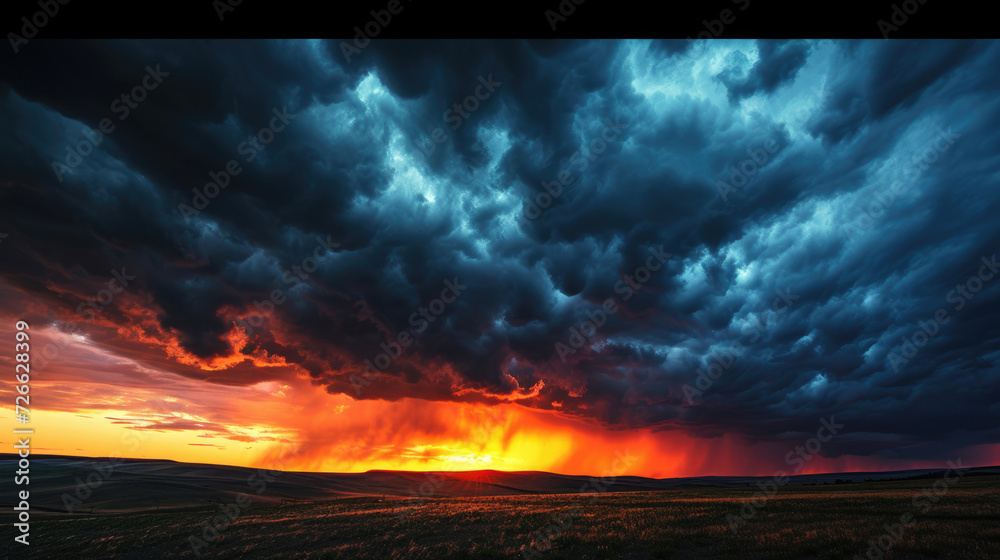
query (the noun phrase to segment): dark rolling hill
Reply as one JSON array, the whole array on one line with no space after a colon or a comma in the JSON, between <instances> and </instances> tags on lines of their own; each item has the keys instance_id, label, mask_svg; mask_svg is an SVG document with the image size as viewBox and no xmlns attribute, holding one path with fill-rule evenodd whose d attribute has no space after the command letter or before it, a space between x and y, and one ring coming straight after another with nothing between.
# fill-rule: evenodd
<instances>
[{"instance_id":1,"label":"dark rolling hill","mask_svg":"<svg viewBox=\"0 0 1000 560\"><path fill-rule=\"evenodd\" d=\"M544 494L565 494L592 491L587 485L596 478L585 475L567 475L535 471L509 472L489 470L450 472L371 471L360 473L317 473L282 471L218 465L184 463L167 460L125 459L111 464L108 459L64 456L32 456L30 477L31 507L33 514L47 516L126 513L131 511L200 508L219 502L231 502L241 493L248 494L257 503L277 505L286 502L374 499L403 499L423 496L436 498ZM607 492L649 491L709 487L734 488L752 486L771 477L716 476L658 479L621 475L603 490ZM792 477L789 486L939 477L944 468L902 471L813 474ZM0 502L6 507L16 505L14 485L5 485L0 494ZM14 472L16 459L14 454L0 454L0 468ZM965 475L1000 475L1000 467L977 467Z\"/></svg>"}]
</instances>

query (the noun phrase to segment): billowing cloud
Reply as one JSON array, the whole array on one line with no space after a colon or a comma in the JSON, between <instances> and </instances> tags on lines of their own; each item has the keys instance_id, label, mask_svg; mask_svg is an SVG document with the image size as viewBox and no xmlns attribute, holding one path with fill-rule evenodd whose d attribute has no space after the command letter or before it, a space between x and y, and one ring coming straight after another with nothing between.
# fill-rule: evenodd
<instances>
[{"instance_id":1,"label":"billowing cloud","mask_svg":"<svg viewBox=\"0 0 1000 560\"><path fill-rule=\"evenodd\" d=\"M336 41L46 41L0 63L0 121L8 133L1 139L0 274L3 315L66 331L122 360L209 386L246 387L307 381L337 399L398 402L503 403L612 430L672 431L694 439L729 437L778 447L832 414L850 427L826 453L918 461L948 459L965 449L1000 442L996 262L999 240L997 44L977 41L716 41L679 44L642 41L376 41L346 62ZM221 425L189 418L156 420L150 429L200 429L243 442Z\"/></svg>"}]
</instances>

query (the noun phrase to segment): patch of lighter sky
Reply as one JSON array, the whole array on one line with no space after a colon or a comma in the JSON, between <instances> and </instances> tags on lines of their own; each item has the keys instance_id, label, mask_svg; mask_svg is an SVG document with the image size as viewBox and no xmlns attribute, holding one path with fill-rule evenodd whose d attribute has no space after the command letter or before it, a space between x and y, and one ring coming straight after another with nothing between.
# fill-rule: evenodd
<instances>
[{"instance_id":1,"label":"patch of lighter sky","mask_svg":"<svg viewBox=\"0 0 1000 560\"><path fill-rule=\"evenodd\" d=\"M729 107L726 86L715 77L724 70L732 53L741 51L747 59L748 69L759 59L756 43L748 40L719 40L710 42L697 41L687 53L660 60L653 59L649 52L647 42L633 42L626 59L626 63L633 77L631 85L636 92L644 96L659 113L663 109L657 101L669 102L684 95L701 100L708 100L720 107Z\"/></svg>"},{"instance_id":2,"label":"patch of lighter sky","mask_svg":"<svg viewBox=\"0 0 1000 560\"><path fill-rule=\"evenodd\" d=\"M306 50L317 65L325 71L329 73L334 73L336 68L331 60L328 52L324 47L324 40L320 39L310 39L305 41Z\"/></svg>"},{"instance_id":3,"label":"patch of lighter sky","mask_svg":"<svg viewBox=\"0 0 1000 560\"><path fill-rule=\"evenodd\" d=\"M813 378L791 393L786 398L787 401L802 400L814 400L820 398L829 384L826 375L822 373L817 373Z\"/></svg>"},{"instance_id":4,"label":"patch of lighter sky","mask_svg":"<svg viewBox=\"0 0 1000 560\"><path fill-rule=\"evenodd\" d=\"M495 171L512 144L508 131L497 122L481 124L476 131L476 137L488 155L488 164L483 168L468 170L453 168L437 174L431 171L422 155L406 141L396 119L406 118L402 105L381 83L377 75L371 73L359 82L356 92L357 97L374 117L386 119L390 130L387 161L392 175L388 188L371 202L383 212L389 202L409 204L415 195L430 203L427 211L410 215L412 220L454 218L458 226L452 234L472 240L477 250L477 258L490 259L495 242L517 235L522 235L518 225L523 201L512 193L512 189L498 189L493 186ZM470 214L484 207L499 203L504 209L490 226L481 230L470 226ZM477 190L462 185L489 185ZM368 202L364 200L356 200L355 205Z\"/></svg>"},{"instance_id":5,"label":"patch of lighter sky","mask_svg":"<svg viewBox=\"0 0 1000 560\"><path fill-rule=\"evenodd\" d=\"M820 142L808 132L807 123L824 110L826 100L831 92L827 88L830 75L838 73L843 64L847 64L834 41L824 40L812 44L804 64L790 83L783 84L771 93L759 92L741 102L741 110L746 113L755 112L765 115L776 123L784 124L793 144L804 142Z\"/></svg>"}]
</instances>

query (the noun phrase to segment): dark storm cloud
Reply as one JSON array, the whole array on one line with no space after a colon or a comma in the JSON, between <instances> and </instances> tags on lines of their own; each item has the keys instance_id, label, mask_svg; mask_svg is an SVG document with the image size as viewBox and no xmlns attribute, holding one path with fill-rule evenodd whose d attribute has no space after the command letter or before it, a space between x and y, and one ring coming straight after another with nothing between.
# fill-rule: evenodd
<instances>
[{"instance_id":1,"label":"dark storm cloud","mask_svg":"<svg viewBox=\"0 0 1000 560\"><path fill-rule=\"evenodd\" d=\"M879 453L898 457L947 458L961 447L995 441L999 338L995 318L1000 282L987 281L970 297L955 295L1000 248L995 162L998 145L997 45L986 42L448 42L374 42L348 64L334 42L41 42L0 66L3 178L3 282L36 302L38 321L81 321L77 307L124 265L135 279L86 329L94 341L131 360L165 363L182 375L215 383L248 384L302 370L330 391L357 396L354 378L403 331L416 329L414 315L440 297L445 279L467 285L358 398L514 401L623 427L682 427L707 438L730 432L761 441L799 431L832 413L850 429L823 453ZM106 117L117 126L59 182L52 166ZM683 392L736 341L743 349L692 407ZM157 66L168 75L122 120L111 104ZM617 305L589 341L561 359L556 350L610 299ZM911 360L900 360L905 344L942 307L951 315ZM452 128L447 112L475 94L484 78L499 84ZM202 209L195 199L234 159L241 169ZM266 145L248 149L247 138L274 124L275 111L291 115ZM673 256L638 285L639 271L659 247ZM419 146L437 127L448 135L429 155ZM533 220L525 212L542 193L552 202ZM621 122L621 135L604 142L608 120ZM564 172L569 179L556 196L546 191ZM256 367L279 355L288 366ZM781 148L759 160L769 140ZM723 199L719 182L736 188Z\"/></svg>"},{"instance_id":2,"label":"dark storm cloud","mask_svg":"<svg viewBox=\"0 0 1000 560\"><path fill-rule=\"evenodd\" d=\"M785 42L781 41L760 41L758 51L759 58L748 71L740 66L746 65L746 56L741 54L732 56L731 65L719 76L729 89L730 98L736 100L748 97L758 92L771 93L780 85L792 79L805 62L809 51L809 44L804 41ZM745 77L738 77L745 72Z\"/></svg>"}]
</instances>

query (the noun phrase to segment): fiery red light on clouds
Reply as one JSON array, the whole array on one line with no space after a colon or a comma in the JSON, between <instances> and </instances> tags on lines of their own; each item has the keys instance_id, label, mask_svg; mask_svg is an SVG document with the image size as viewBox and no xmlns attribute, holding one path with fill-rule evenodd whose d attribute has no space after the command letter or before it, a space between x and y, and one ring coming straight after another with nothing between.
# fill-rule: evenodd
<instances>
[{"instance_id":1,"label":"fiery red light on clouds","mask_svg":"<svg viewBox=\"0 0 1000 560\"><path fill-rule=\"evenodd\" d=\"M563 415L559 410L543 411L512 403L489 406L464 402L401 399L397 401L357 400L342 394L332 395L278 357L259 351L202 361L181 350L175 337L159 328L151 311L126 301L123 313L131 319L120 326L95 320L87 329L101 337L101 345L86 336L71 336L39 323L30 331L37 349L55 341L63 349L31 378L38 446L56 454L91 456L119 455L307 471L360 472L373 469L463 471L485 469L595 475L608 470L619 453L635 458L626 474L659 478L707 475L770 475L779 469L791 471L783 458L805 439L755 444L729 435L711 439L691 437L679 428L616 430ZM816 457L807 462L800 473L906 469L939 465L860 456ZM1000 464L1000 445L971 448L965 463ZM11 340L14 317L7 316L0 324L0 337ZM234 330L233 349L245 343Z\"/></svg>"}]
</instances>

